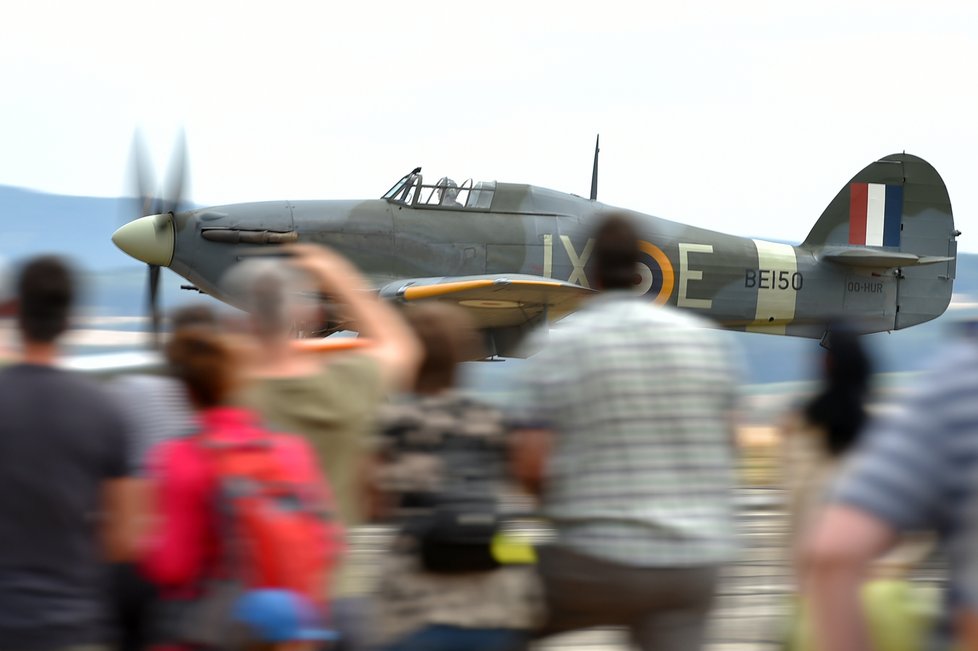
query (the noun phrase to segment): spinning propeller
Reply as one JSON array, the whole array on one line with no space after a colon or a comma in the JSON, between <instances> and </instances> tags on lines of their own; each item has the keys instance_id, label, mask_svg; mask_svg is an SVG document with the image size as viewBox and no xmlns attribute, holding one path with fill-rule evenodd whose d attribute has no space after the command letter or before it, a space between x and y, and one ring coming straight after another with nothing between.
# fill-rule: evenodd
<instances>
[{"instance_id":1,"label":"spinning propeller","mask_svg":"<svg viewBox=\"0 0 978 651\"><path fill-rule=\"evenodd\" d=\"M158 347L161 318L159 302L160 278L161 266L169 265L173 254L175 232L174 217L184 197L187 173L186 139L183 131L179 134L171 159L166 179L161 193L156 185L142 134L137 131L133 138L130 166L131 195L138 200L137 217L132 217L130 213L125 216L128 222L112 235L113 242L129 255L147 263L148 269L147 298L147 312L151 320L154 347Z\"/></svg>"}]
</instances>

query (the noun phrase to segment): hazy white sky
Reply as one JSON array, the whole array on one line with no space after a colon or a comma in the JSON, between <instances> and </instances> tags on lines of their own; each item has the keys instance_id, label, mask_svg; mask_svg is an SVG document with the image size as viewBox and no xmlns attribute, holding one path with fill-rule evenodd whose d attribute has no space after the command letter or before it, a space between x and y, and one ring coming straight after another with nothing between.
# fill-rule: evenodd
<instances>
[{"instance_id":1,"label":"hazy white sky","mask_svg":"<svg viewBox=\"0 0 978 651\"><path fill-rule=\"evenodd\" d=\"M725 232L799 242L825 206L851 175L876 158L905 149L935 164L949 188L964 251L978 251L978 231L970 226L978 201L970 191L978 178L978 3L922 0L788 2L751 0L698 2L331 2L14 2L5 3L0 30L0 183L61 193L108 196L123 192L131 136L136 125L145 129L157 165L165 164L175 131L185 126L191 158L192 200L207 204L269 199L376 197L417 164L430 175L526 182L587 195L594 133L602 136L600 200Z\"/></svg>"}]
</instances>

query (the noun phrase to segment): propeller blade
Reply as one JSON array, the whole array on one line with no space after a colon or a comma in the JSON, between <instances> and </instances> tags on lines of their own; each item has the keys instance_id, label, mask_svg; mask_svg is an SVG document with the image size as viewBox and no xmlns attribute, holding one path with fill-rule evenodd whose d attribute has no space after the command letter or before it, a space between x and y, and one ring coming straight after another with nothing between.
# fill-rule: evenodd
<instances>
[{"instance_id":1,"label":"propeller blade","mask_svg":"<svg viewBox=\"0 0 978 651\"><path fill-rule=\"evenodd\" d=\"M187 150L185 133L182 129L177 138L171 159L159 213L176 212L184 197L187 178Z\"/></svg>"},{"instance_id":2,"label":"propeller blade","mask_svg":"<svg viewBox=\"0 0 978 651\"><path fill-rule=\"evenodd\" d=\"M151 163L147 151L146 143L141 131L137 130L134 134L131 151L130 164L130 185L132 196L137 197L140 204L138 214L129 216L127 221L150 214L154 214L156 186Z\"/></svg>"},{"instance_id":3,"label":"propeller blade","mask_svg":"<svg viewBox=\"0 0 978 651\"><path fill-rule=\"evenodd\" d=\"M152 346L159 349L160 339L160 333L161 317L159 305L159 292L161 268L157 265L148 265L148 282L147 309L150 318L152 337Z\"/></svg>"},{"instance_id":4,"label":"propeller blade","mask_svg":"<svg viewBox=\"0 0 978 651\"><path fill-rule=\"evenodd\" d=\"M187 149L185 132L181 130L177 138L169 168L163 195L159 196L144 136L140 130L136 130L133 136L130 159L129 186L129 196L134 197L138 205L135 209L125 202L123 222L128 222L138 217L157 214L163 214L177 211L183 199L187 183ZM165 227L165 222L159 220L158 228Z\"/></svg>"}]
</instances>

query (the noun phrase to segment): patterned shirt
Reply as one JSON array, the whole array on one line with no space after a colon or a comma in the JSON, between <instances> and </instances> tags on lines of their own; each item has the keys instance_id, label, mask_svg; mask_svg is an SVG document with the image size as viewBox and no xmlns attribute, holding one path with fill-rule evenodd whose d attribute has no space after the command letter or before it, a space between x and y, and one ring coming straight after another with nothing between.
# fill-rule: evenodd
<instances>
[{"instance_id":1,"label":"patterned shirt","mask_svg":"<svg viewBox=\"0 0 978 651\"><path fill-rule=\"evenodd\" d=\"M506 432L500 411L454 392L445 393L397 401L383 407L380 420L379 465L374 474L375 487L398 521L407 521L423 512L423 495L460 490L478 493L487 490L489 499L501 496L505 470ZM426 625L439 624L470 628L532 629L542 617L542 599L532 567L508 565L494 571L459 574L433 574L422 569L413 537L401 534L384 559L374 604L380 636L386 640L397 639Z\"/></svg>"},{"instance_id":2,"label":"patterned shirt","mask_svg":"<svg viewBox=\"0 0 978 651\"><path fill-rule=\"evenodd\" d=\"M734 485L733 422L739 371L727 334L712 328L708 322L671 308L657 306L626 292L607 292L553 327L543 348L527 365L522 412L517 418L556 432L555 450L548 462L543 508L556 526L559 543L601 559L642 567L698 566L728 561L734 553L732 490Z\"/></svg>"}]
</instances>

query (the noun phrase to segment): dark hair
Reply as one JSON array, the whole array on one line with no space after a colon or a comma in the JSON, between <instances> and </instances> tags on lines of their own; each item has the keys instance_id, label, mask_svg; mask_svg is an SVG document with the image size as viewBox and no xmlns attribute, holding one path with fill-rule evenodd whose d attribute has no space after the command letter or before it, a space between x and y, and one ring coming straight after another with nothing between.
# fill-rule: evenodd
<instances>
[{"instance_id":1,"label":"dark hair","mask_svg":"<svg viewBox=\"0 0 978 651\"><path fill-rule=\"evenodd\" d=\"M594 275L598 288L604 290L630 289L635 286L637 278L636 266L639 260L639 240L635 228L627 218L617 214L606 217L600 224L594 234Z\"/></svg>"},{"instance_id":2,"label":"dark hair","mask_svg":"<svg viewBox=\"0 0 978 651\"><path fill-rule=\"evenodd\" d=\"M52 343L67 329L75 292L74 276L67 262L56 256L44 256L30 260L21 271L18 283L19 310L18 321L21 332L26 340L39 343Z\"/></svg>"},{"instance_id":3,"label":"dark hair","mask_svg":"<svg viewBox=\"0 0 978 651\"><path fill-rule=\"evenodd\" d=\"M474 324L469 315L462 309L452 305L431 302L411 305L404 308L404 316L423 348L423 358L415 381L415 390L420 393L433 393L454 386L456 379L456 368L459 363L480 358L485 352Z\"/></svg>"},{"instance_id":4,"label":"dark hair","mask_svg":"<svg viewBox=\"0 0 978 651\"><path fill-rule=\"evenodd\" d=\"M814 397L805 409L805 416L810 423L823 429L825 434L824 442L826 450L833 457L843 454L855 444L868 419L865 405L869 392L873 366L858 334L845 326L836 326L831 332L824 360L824 385L820 393Z\"/></svg>"},{"instance_id":5,"label":"dark hair","mask_svg":"<svg viewBox=\"0 0 978 651\"><path fill-rule=\"evenodd\" d=\"M223 404L237 383L237 361L232 350L216 327L217 321L212 315L209 320L203 312L208 308L194 308L193 318L175 329L165 348L165 355L175 376L185 384L192 400L198 407L206 408ZM178 314L173 316L175 324L181 318Z\"/></svg>"}]
</instances>

